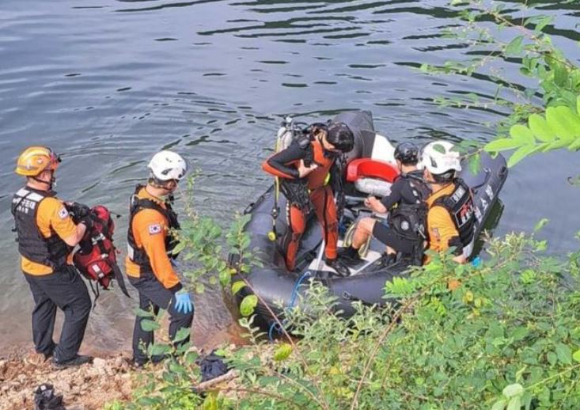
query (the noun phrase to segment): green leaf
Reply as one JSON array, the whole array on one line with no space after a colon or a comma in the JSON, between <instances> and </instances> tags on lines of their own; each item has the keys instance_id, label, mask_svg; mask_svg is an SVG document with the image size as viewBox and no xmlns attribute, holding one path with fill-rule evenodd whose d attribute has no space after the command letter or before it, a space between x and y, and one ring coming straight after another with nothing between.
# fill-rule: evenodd
<instances>
[{"instance_id":1,"label":"green leaf","mask_svg":"<svg viewBox=\"0 0 580 410\"><path fill-rule=\"evenodd\" d=\"M578 351L574 352L573 356L572 356L574 361L579 362L580 362L580 350L576 350Z\"/></svg>"},{"instance_id":2,"label":"green leaf","mask_svg":"<svg viewBox=\"0 0 580 410\"><path fill-rule=\"evenodd\" d=\"M542 218L535 226L534 229L534 233L538 232L539 231L545 227L549 221L550 220L546 218Z\"/></svg>"},{"instance_id":3,"label":"green leaf","mask_svg":"<svg viewBox=\"0 0 580 410\"><path fill-rule=\"evenodd\" d=\"M147 332L154 331L160 328L160 326L156 321L152 320L145 319L140 322L141 329Z\"/></svg>"},{"instance_id":4,"label":"green leaf","mask_svg":"<svg viewBox=\"0 0 580 410\"><path fill-rule=\"evenodd\" d=\"M551 142L555 140L556 136L552 129L548 125L545 119L541 116L537 114L532 114L528 120L529 127L532 132L537 139L544 142Z\"/></svg>"},{"instance_id":5,"label":"green leaf","mask_svg":"<svg viewBox=\"0 0 580 410\"><path fill-rule=\"evenodd\" d=\"M572 354L570 348L566 345L562 343L558 343L556 346L556 353L559 360L561 362L564 364L571 364L572 362Z\"/></svg>"},{"instance_id":6,"label":"green leaf","mask_svg":"<svg viewBox=\"0 0 580 410\"><path fill-rule=\"evenodd\" d=\"M155 318L155 314L153 312L144 310L140 308L137 308L134 310L137 317L154 318Z\"/></svg>"},{"instance_id":7,"label":"green leaf","mask_svg":"<svg viewBox=\"0 0 580 410\"><path fill-rule=\"evenodd\" d=\"M492 141L484 146L484 150L491 153L519 148L522 144L522 143L511 138L502 138Z\"/></svg>"},{"instance_id":8,"label":"green leaf","mask_svg":"<svg viewBox=\"0 0 580 410\"><path fill-rule=\"evenodd\" d=\"M576 151L580 149L580 137L577 137L573 143L568 146L568 150L572 151Z\"/></svg>"},{"instance_id":9,"label":"green leaf","mask_svg":"<svg viewBox=\"0 0 580 410\"><path fill-rule=\"evenodd\" d=\"M504 410L507 404L505 399L501 399L503 400L498 401L492 406L491 410Z\"/></svg>"},{"instance_id":10,"label":"green leaf","mask_svg":"<svg viewBox=\"0 0 580 410\"><path fill-rule=\"evenodd\" d=\"M547 354L547 358L548 362L552 365L554 365L557 363L558 359L557 355L553 352L548 352Z\"/></svg>"},{"instance_id":11,"label":"green leaf","mask_svg":"<svg viewBox=\"0 0 580 410\"><path fill-rule=\"evenodd\" d=\"M152 344L154 345L149 345L148 352L149 356L161 356L167 354L171 352L171 346L164 344Z\"/></svg>"},{"instance_id":12,"label":"green leaf","mask_svg":"<svg viewBox=\"0 0 580 410\"><path fill-rule=\"evenodd\" d=\"M554 82L557 86L561 87L565 87L568 80L568 72L567 67L562 64L559 63L555 64L553 68L554 72Z\"/></svg>"},{"instance_id":13,"label":"green leaf","mask_svg":"<svg viewBox=\"0 0 580 410\"><path fill-rule=\"evenodd\" d=\"M291 354L293 350L291 345L287 343L281 343L276 349L274 353L273 359L276 361L283 361L288 358Z\"/></svg>"},{"instance_id":14,"label":"green leaf","mask_svg":"<svg viewBox=\"0 0 580 410\"><path fill-rule=\"evenodd\" d=\"M544 152L563 148L567 147L571 145L571 141L569 140L564 140L560 139L555 141L548 144L543 151Z\"/></svg>"},{"instance_id":15,"label":"green leaf","mask_svg":"<svg viewBox=\"0 0 580 410\"><path fill-rule=\"evenodd\" d=\"M524 37L523 36L519 36L515 38L505 47L504 54L509 56L510 55L518 55L522 53L523 49L523 41Z\"/></svg>"},{"instance_id":16,"label":"green leaf","mask_svg":"<svg viewBox=\"0 0 580 410\"><path fill-rule=\"evenodd\" d=\"M202 283L196 283L195 288L195 292L198 294L200 294L204 293L205 289L205 285Z\"/></svg>"},{"instance_id":17,"label":"green leaf","mask_svg":"<svg viewBox=\"0 0 580 410\"><path fill-rule=\"evenodd\" d=\"M480 169L481 159L481 157L479 153L478 154L472 155L469 159L469 168L470 172L474 175L477 175Z\"/></svg>"},{"instance_id":18,"label":"green leaf","mask_svg":"<svg viewBox=\"0 0 580 410\"><path fill-rule=\"evenodd\" d=\"M249 316L253 314L254 310L258 303L258 299L256 295L249 295L245 297L244 298L240 305L240 313L245 317Z\"/></svg>"},{"instance_id":19,"label":"green leaf","mask_svg":"<svg viewBox=\"0 0 580 410\"><path fill-rule=\"evenodd\" d=\"M212 393L211 392L205 399L202 405L202 409L205 410L218 410L218 406L216 394Z\"/></svg>"},{"instance_id":20,"label":"green leaf","mask_svg":"<svg viewBox=\"0 0 580 410\"><path fill-rule=\"evenodd\" d=\"M445 154L446 152L445 147L441 144L436 143L434 144L433 144L432 148L436 151L442 154Z\"/></svg>"},{"instance_id":21,"label":"green leaf","mask_svg":"<svg viewBox=\"0 0 580 410\"><path fill-rule=\"evenodd\" d=\"M180 241L182 242L178 242L176 246L172 249L171 253L174 255L176 255L183 251L185 249L186 245L184 241Z\"/></svg>"},{"instance_id":22,"label":"green leaf","mask_svg":"<svg viewBox=\"0 0 580 410\"><path fill-rule=\"evenodd\" d=\"M238 293L241 289L243 289L246 285L244 281L239 280L239 281L234 282L232 286L232 292L234 295Z\"/></svg>"},{"instance_id":23,"label":"green leaf","mask_svg":"<svg viewBox=\"0 0 580 410\"><path fill-rule=\"evenodd\" d=\"M580 136L580 120L572 110L567 107L561 106L559 107L549 107L546 111L546 119L548 124L554 131L559 138L572 144L575 136Z\"/></svg>"},{"instance_id":24,"label":"green leaf","mask_svg":"<svg viewBox=\"0 0 580 410\"><path fill-rule=\"evenodd\" d=\"M515 397L520 396L524 393L524 389L522 385L518 383L513 384L509 385L508 386L504 388L502 394L506 397L511 399L511 398Z\"/></svg>"},{"instance_id":25,"label":"green leaf","mask_svg":"<svg viewBox=\"0 0 580 410\"><path fill-rule=\"evenodd\" d=\"M228 268L227 267L219 271L219 279L222 286L224 287L228 286L231 282L231 275Z\"/></svg>"},{"instance_id":26,"label":"green leaf","mask_svg":"<svg viewBox=\"0 0 580 410\"><path fill-rule=\"evenodd\" d=\"M580 96L578 96L576 103L576 110L578 115L580 116Z\"/></svg>"},{"instance_id":27,"label":"green leaf","mask_svg":"<svg viewBox=\"0 0 580 410\"><path fill-rule=\"evenodd\" d=\"M541 32L543 29L544 28L553 21L553 16L545 16L539 20L535 28L536 31Z\"/></svg>"},{"instance_id":28,"label":"green leaf","mask_svg":"<svg viewBox=\"0 0 580 410\"><path fill-rule=\"evenodd\" d=\"M519 124L515 124L517 125L512 126L510 130L510 134L513 139L520 142L521 145L531 144L535 143L535 139L533 134L528 127Z\"/></svg>"},{"instance_id":29,"label":"green leaf","mask_svg":"<svg viewBox=\"0 0 580 410\"><path fill-rule=\"evenodd\" d=\"M511 399L507 407L507 410L520 410L521 408L521 398L520 396L516 396Z\"/></svg>"},{"instance_id":30,"label":"green leaf","mask_svg":"<svg viewBox=\"0 0 580 410\"><path fill-rule=\"evenodd\" d=\"M507 163L508 167L512 167L518 163L529 155L533 152L534 152L537 147L534 145L525 145L516 150L513 155L511 155Z\"/></svg>"},{"instance_id":31,"label":"green leaf","mask_svg":"<svg viewBox=\"0 0 580 410\"><path fill-rule=\"evenodd\" d=\"M191 334L191 328L180 328L177 332L173 340L174 343L178 343L183 341L188 338Z\"/></svg>"}]
</instances>

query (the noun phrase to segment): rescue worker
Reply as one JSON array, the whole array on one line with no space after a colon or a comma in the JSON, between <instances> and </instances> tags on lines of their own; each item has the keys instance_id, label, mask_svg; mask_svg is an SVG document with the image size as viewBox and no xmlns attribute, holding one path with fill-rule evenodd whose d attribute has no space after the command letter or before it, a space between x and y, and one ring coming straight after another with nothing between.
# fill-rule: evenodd
<instances>
[{"instance_id":1,"label":"rescue worker","mask_svg":"<svg viewBox=\"0 0 580 410\"><path fill-rule=\"evenodd\" d=\"M351 246L344 249L340 254L354 263L361 261L358 250L367 242L371 235L386 245L386 251L382 258L382 265L387 266L394 262L399 251L406 257L411 257L416 264L421 264L426 236L425 228L426 208L425 201L432 191L423 180L423 172L417 168L419 157L419 149L415 144L408 142L403 142L396 147L394 155L400 174L396 179L391 187L391 193L380 200L373 196L365 198L365 205L373 211L379 213L389 212L387 225L379 222L374 218L370 217L364 218L357 223Z\"/></svg>"},{"instance_id":2,"label":"rescue worker","mask_svg":"<svg viewBox=\"0 0 580 410\"><path fill-rule=\"evenodd\" d=\"M299 139L292 142L289 147L269 157L262 165L264 171L281 178L281 189L288 200L287 218L291 236L286 251L286 268L291 271L295 270L296 257L302 235L305 231L307 216L313 207L322 226L325 245L325 263L342 277L350 274L348 267L337 258L338 225L337 208L335 203L333 190L328 183L329 179L338 190L342 176L335 163L342 154L351 151L354 145L354 135L345 123L330 123L329 125L315 124ZM331 168L335 177L330 178Z\"/></svg>"},{"instance_id":3,"label":"rescue worker","mask_svg":"<svg viewBox=\"0 0 580 410\"><path fill-rule=\"evenodd\" d=\"M128 254L126 260L126 273L131 284L139 291L139 308L157 314L160 308L168 311L170 317L169 336L173 340L180 328L190 328L193 320L194 310L190 294L184 288L174 268L174 260L176 256L172 251L177 243L170 231L180 229L176 214L172 209L173 198L172 194L187 171L187 164L180 155L169 151L160 151L154 155L148 165L150 175L146 186L137 185L130 204L130 218L128 232ZM133 338L133 360L136 366L144 366L150 359L147 353L147 348L154 343L154 332L143 329L142 322L146 317L136 316ZM177 343L175 347L189 342L189 337ZM164 357L152 357L153 361L161 361Z\"/></svg>"},{"instance_id":4,"label":"rescue worker","mask_svg":"<svg viewBox=\"0 0 580 410\"><path fill-rule=\"evenodd\" d=\"M75 225L65 205L52 189L55 181L55 175L60 159L50 148L42 146L32 146L23 151L17 161L16 174L26 177L26 185L14 195L11 208L14 218L19 252L21 256L21 268L30 287L35 303L32 318L33 341L37 352L44 355L47 360L51 356L55 367L60 368L81 365L92 361L92 357L77 355L83 339L91 307L90 297L86 285L72 264L72 250L81 241L91 221L87 218ZM64 321L58 346L53 340L53 336L57 307L64 311Z\"/></svg>"},{"instance_id":5,"label":"rescue worker","mask_svg":"<svg viewBox=\"0 0 580 410\"><path fill-rule=\"evenodd\" d=\"M428 208L427 221L429 244L429 249L438 252L444 251L455 246L455 254L454 261L461 263L466 263L473 250L475 231L475 209L471 190L462 179L458 178L457 174L461 169L460 156L452 143L444 141L430 142L423 150L422 159L424 167L424 179L431 184L433 194L427 199Z\"/></svg>"}]
</instances>

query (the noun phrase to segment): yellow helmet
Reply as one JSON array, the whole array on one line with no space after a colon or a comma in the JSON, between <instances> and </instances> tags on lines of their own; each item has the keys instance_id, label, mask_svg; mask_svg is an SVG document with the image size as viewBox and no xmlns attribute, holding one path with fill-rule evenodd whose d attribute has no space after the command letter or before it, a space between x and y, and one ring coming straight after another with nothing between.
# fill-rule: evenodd
<instances>
[{"instance_id":1,"label":"yellow helmet","mask_svg":"<svg viewBox=\"0 0 580 410\"><path fill-rule=\"evenodd\" d=\"M56 170L60 161L60 159L50 148L42 146L32 146L22 152L17 161L15 172L19 175L31 177L37 176L45 170Z\"/></svg>"}]
</instances>

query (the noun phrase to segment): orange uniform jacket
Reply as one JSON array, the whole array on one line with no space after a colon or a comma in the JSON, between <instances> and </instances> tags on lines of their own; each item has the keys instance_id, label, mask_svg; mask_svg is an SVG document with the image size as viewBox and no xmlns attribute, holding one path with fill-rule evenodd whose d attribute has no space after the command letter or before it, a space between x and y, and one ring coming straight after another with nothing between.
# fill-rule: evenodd
<instances>
[{"instance_id":1,"label":"orange uniform jacket","mask_svg":"<svg viewBox=\"0 0 580 410\"><path fill-rule=\"evenodd\" d=\"M150 209L142 209L134 216L131 227L137 247L143 249L146 253L149 259L153 273L158 280L162 283L164 287L173 291L179 290L181 286L180 280L171 263L169 256L167 255L165 242L166 238L169 233L169 224L165 216L156 210ZM132 261L128 255L126 259L126 271L127 275L138 279L143 274L142 267ZM149 199L154 201L166 210L165 202L151 195L143 188L138 192L137 197L141 199Z\"/></svg>"},{"instance_id":2,"label":"orange uniform jacket","mask_svg":"<svg viewBox=\"0 0 580 410\"><path fill-rule=\"evenodd\" d=\"M449 184L449 185L432 194L427 200L428 209L427 222L429 241L429 249L438 252L446 251L449 247L449 241L454 237L459 237L459 233L456 228L451 216L447 210L442 206L433 206L433 203L440 197L452 194L455 188L454 184Z\"/></svg>"}]
</instances>

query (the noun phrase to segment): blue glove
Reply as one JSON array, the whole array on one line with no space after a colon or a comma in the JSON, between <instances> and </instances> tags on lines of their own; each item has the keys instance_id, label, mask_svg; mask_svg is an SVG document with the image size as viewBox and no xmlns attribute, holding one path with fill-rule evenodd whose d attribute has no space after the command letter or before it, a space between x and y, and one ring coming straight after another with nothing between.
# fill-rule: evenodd
<instances>
[{"instance_id":1,"label":"blue glove","mask_svg":"<svg viewBox=\"0 0 580 410\"><path fill-rule=\"evenodd\" d=\"M481 258L478 256L471 261L473 267L478 268L481 266L482 262Z\"/></svg>"},{"instance_id":2,"label":"blue glove","mask_svg":"<svg viewBox=\"0 0 580 410\"><path fill-rule=\"evenodd\" d=\"M187 314L193 312L193 305L192 301L188 292L184 290L179 290L175 295L175 310L179 313L185 313Z\"/></svg>"}]
</instances>

